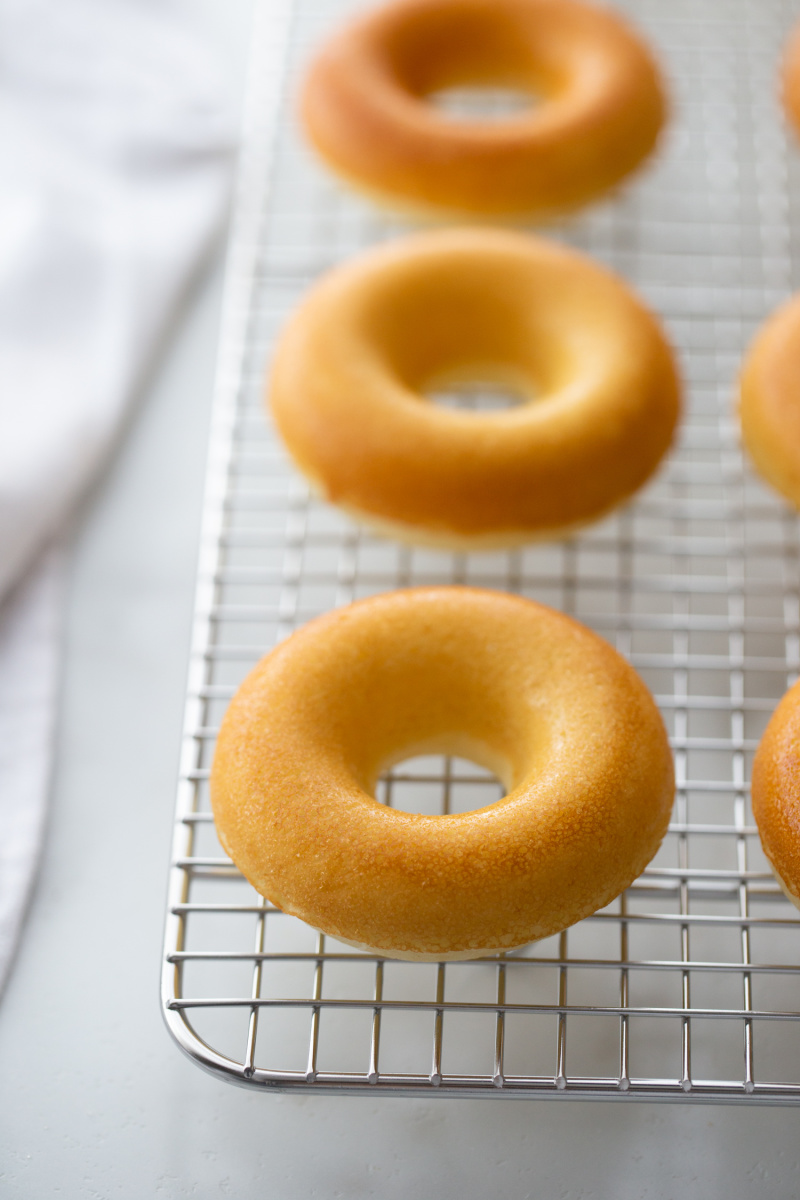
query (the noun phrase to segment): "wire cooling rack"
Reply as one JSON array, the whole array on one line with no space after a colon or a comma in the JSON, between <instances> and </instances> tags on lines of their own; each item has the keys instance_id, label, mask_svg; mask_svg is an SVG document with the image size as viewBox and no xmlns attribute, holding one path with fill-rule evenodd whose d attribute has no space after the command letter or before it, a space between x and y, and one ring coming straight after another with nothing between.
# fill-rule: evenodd
<instances>
[{"instance_id":1,"label":"wire cooling rack","mask_svg":"<svg viewBox=\"0 0 800 1200\"><path fill-rule=\"evenodd\" d=\"M342 191L308 153L294 119L294 96L307 55L352 6L336 0L267 0L257 6L242 166L229 259L166 934L164 1008L168 1025L183 1049L210 1071L243 1084L291 1090L797 1103L800 1099L800 917L783 897L767 867L750 812L748 789L751 758L770 713L800 668L800 548L797 519L743 465L731 406L741 355L758 323L792 290L800 260L800 156L784 126L776 95L777 62L791 16L787 5L761 0L633 0L623 6L658 50L673 92L673 120L657 160L615 197L551 232L609 264L629 280L662 316L681 357L689 405L677 447L657 479L630 505L573 540L505 553L462 556L411 550L369 535L308 494L267 425L262 408L263 379L277 330L321 271L405 227ZM237 684L258 658L300 623L333 606L392 587L460 581L519 592L573 614L612 642L637 668L659 701L674 747L678 785L673 824L655 861L618 901L560 935L498 959L443 965L384 962L326 938L259 898L221 852L210 816L206 782L218 723ZM422 812L453 812L481 806L498 796L497 783L469 763L429 758L400 765L382 785L378 799Z\"/></svg>"}]
</instances>

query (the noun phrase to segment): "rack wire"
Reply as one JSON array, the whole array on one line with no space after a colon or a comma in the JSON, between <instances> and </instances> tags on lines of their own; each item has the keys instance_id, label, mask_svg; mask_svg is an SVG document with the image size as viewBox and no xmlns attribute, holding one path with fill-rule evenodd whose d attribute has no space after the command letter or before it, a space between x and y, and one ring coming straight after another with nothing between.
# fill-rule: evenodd
<instances>
[{"instance_id":1,"label":"rack wire","mask_svg":"<svg viewBox=\"0 0 800 1200\"><path fill-rule=\"evenodd\" d=\"M797 518L749 472L739 448L732 403L741 355L759 322L792 292L800 259L800 155L785 127L777 98L777 64L792 12L779 0L629 0L621 5L656 47L671 85L673 124L654 163L612 199L549 231L617 269L662 316L681 358L688 408L677 446L657 479L628 507L572 540L497 554L453 555L404 548L366 533L307 492L270 430L261 404L265 373L276 334L292 307L323 269L407 228L342 191L307 152L292 113L298 80L311 49L353 6L344 0L262 0L257 6L239 188L229 255L166 930L162 1001L168 1026L183 1049L206 1069L234 1082L276 1090L800 1103L800 916L783 897L767 866L748 805L751 757L771 711L800 668L800 548ZM497 959L442 965L393 962L353 951L282 913L253 892L219 848L210 814L206 784L218 722L236 686L261 655L311 616L362 596L411 584L461 582L519 592L571 613L613 643L641 673L659 702L674 748L678 786L673 820L659 855L615 903L559 935ZM454 812L482 806L499 795L497 782L470 763L429 758L402 764L381 784L378 800L419 811Z\"/></svg>"}]
</instances>

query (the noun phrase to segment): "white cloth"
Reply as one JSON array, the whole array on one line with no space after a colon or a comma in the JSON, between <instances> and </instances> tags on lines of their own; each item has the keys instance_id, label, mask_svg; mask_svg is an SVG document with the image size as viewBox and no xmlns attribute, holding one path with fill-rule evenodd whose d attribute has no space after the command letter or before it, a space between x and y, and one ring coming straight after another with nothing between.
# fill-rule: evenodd
<instances>
[{"instance_id":1,"label":"white cloth","mask_svg":"<svg viewBox=\"0 0 800 1200\"><path fill-rule=\"evenodd\" d=\"M225 214L235 129L213 57L197 39L189 9L178 0L0 0L0 848L0 989L13 952L37 860L43 827L58 656L58 615L63 587L62 555L46 550L106 455L185 286Z\"/></svg>"},{"instance_id":2,"label":"white cloth","mask_svg":"<svg viewBox=\"0 0 800 1200\"><path fill-rule=\"evenodd\" d=\"M51 746L55 720L64 572L64 554L59 546L45 552L0 608L0 985L12 959L27 898L30 891L44 833Z\"/></svg>"}]
</instances>

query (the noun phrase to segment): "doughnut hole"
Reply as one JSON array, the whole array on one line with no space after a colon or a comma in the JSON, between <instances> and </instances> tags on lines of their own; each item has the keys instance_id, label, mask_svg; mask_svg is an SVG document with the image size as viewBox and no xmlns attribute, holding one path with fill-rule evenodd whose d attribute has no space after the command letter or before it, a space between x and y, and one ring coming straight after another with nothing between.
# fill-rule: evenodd
<instances>
[{"instance_id":1,"label":"doughnut hole","mask_svg":"<svg viewBox=\"0 0 800 1200\"><path fill-rule=\"evenodd\" d=\"M479 5L443 5L405 9L393 32L393 38L384 42L384 67L396 83L412 96L428 101L451 88L501 88L523 96L550 98L567 88L575 73L573 44L557 28L548 30L526 18L524 8L514 11L485 2Z\"/></svg>"},{"instance_id":2,"label":"doughnut hole","mask_svg":"<svg viewBox=\"0 0 800 1200\"><path fill-rule=\"evenodd\" d=\"M526 388L521 384L515 386L506 380L442 378L427 385L424 395L430 402L451 410L477 413L500 412L530 402L537 397L539 391L532 385Z\"/></svg>"},{"instance_id":3,"label":"doughnut hole","mask_svg":"<svg viewBox=\"0 0 800 1200\"><path fill-rule=\"evenodd\" d=\"M404 760L382 775L378 782L375 794L377 800L396 810L433 816L449 816L479 810L503 798L507 789L492 771L469 759L446 755L428 755Z\"/></svg>"},{"instance_id":4,"label":"doughnut hole","mask_svg":"<svg viewBox=\"0 0 800 1200\"><path fill-rule=\"evenodd\" d=\"M558 260L542 264L535 276L512 268L503 277L492 257L448 255L411 257L395 272L375 272L368 300L354 315L353 331L362 347L370 347L375 359L411 400L454 383L486 380L524 398L551 398L568 391L578 378L584 382L614 371L619 336L613 322L622 306L608 297L608 278L586 280L561 270Z\"/></svg>"},{"instance_id":5,"label":"doughnut hole","mask_svg":"<svg viewBox=\"0 0 800 1200\"><path fill-rule=\"evenodd\" d=\"M550 714L518 702L523 685L514 669L499 670L497 658L503 640L500 632L489 642L463 628L442 629L432 641L423 621L399 646L392 628L375 623L368 654L362 646L348 652L342 677L347 679L347 705L339 705L338 680L320 677L313 695L308 695L298 720L300 728L308 717L314 730L324 726L326 711L344 708L342 720L327 718L330 740L326 756L333 775L349 775L369 795L376 796L378 779L408 759L431 755L463 758L501 779L506 790L511 790L539 764L544 768L551 739Z\"/></svg>"},{"instance_id":6,"label":"doughnut hole","mask_svg":"<svg viewBox=\"0 0 800 1200\"><path fill-rule=\"evenodd\" d=\"M533 92L511 87L493 86L488 84L483 86L473 85L454 86L438 89L428 95L426 99L442 117L454 121L470 121L501 122L520 115L527 115L541 101L541 97Z\"/></svg>"}]
</instances>

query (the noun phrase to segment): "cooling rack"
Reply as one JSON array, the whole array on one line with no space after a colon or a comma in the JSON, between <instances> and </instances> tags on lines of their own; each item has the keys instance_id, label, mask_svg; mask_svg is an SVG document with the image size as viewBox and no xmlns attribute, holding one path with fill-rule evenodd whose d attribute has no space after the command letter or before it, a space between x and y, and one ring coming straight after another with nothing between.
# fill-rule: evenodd
<instances>
[{"instance_id":1,"label":"cooling rack","mask_svg":"<svg viewBox=\"0 0 800 1200\"><path fill-rule=\"evenodd\" d=\"M262 411L263 378L277 331L293 306L323 269L406 227L347 194L311 159L294 121L293 100L308 53L352 6L343 0L265 0L257 4L242 161L229 256L166 929L162 1000L168 1026L183 1049L203 1067L236 1083L277 1090L791 1103L800 1102L800 916L783 897L769 872L752 819L747 792L752 754L774 705L800 670L800 549L797 518L757 481L742 460L731 406L739 360L756 326L797 285L800 155L784 126L776 96L776 63L793 13L778 0L632 0L622 5L657 48L672 90L673 120L657 160L613 199L548 232L594 255L624 275L662 316L680 356L689 400L679 443L659 476L632 504L575 539L501 554L451 555L413 550L373 537L315 498L287 463ZM238 682L263 653L313 615L368 594L408 584L461 582L516 591L571 613L612 642L637 667L658 700L672 739L678 785L673 821L658 857L620 900L560 935L498 959L442 965L388 962L351 950L275 909L251 889L220 850L210 815L206 782L218 722ZM400 765L381 784L378 799L422 812L456 812L480 806L499 796L498 783L468 762L426 758Z\"/></svg>"}]
</instances>

